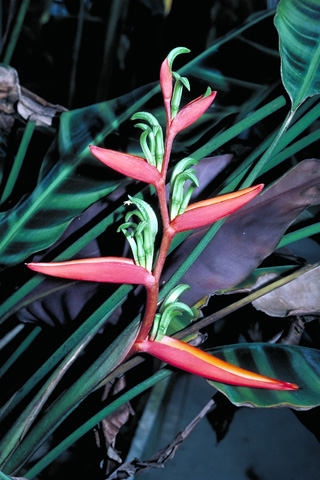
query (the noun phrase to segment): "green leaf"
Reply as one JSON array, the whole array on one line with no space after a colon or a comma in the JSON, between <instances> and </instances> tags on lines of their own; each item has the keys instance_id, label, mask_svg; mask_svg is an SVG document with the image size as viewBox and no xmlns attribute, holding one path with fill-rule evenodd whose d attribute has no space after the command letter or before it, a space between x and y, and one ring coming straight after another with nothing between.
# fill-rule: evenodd
<instances>
[{"instance_id":1,"label":"green leaf","mask_svg":"<svg viewBox=\"0 0 320 480\"><path fill-rule=\"evenodd\" d=\"M18 204L0 215L0 264L5 265L16 264L23 261L30 255L49 246L57 240L72 219L93 203L111 192L119 185L120 181L111 175L109 170L90 154L88 145L101 142L106 136L119 127L122 122L130 118L132 111L142 105L155 91L149 85L116 99L62 114L57 138L44 160L40 173L37 185L33 192Z\"/></svg>"},{"instance_id":2,"label":"green leaf","mask_svg":"<svg viewBox=\"0 0 320 480\"><path fill-rule=\"evenodd\" d=\"M320 93L320 8L318 0L281 0L278 5L277 14L275 17L275 25L278 31L280 40L281 72L283 83L291 99L292 105L292 111L296 110L299 106L307 97Z\"/></svg>"},{"instance_id":3,"label":"green leaf","mask_svg":"<svg viewBox=\"0 0 320 480\"><path fill-rule=\"evenodd\" d=\"M265 407L289 407L297 410L304 409L309 409L320 405L320 350L297 346L261 343L239 344L215 348L210 353L228 362L243 368L277 379L294 383L299 386L299 390L293 391L274 391L232 386L212 381L208 382L227 396L232 403L238 406Z\"/></svg>"},{"instance_id":4,"label":"green leaf","mask_svg":"<svg viewBox=\"0 0 320 480\"><path fill-rule=\"evenodd\" d=\"M5 471L13 471L21 467L34 451L35 452L46 439L62 422L89 394L93 392L106 377L113 370L122 362L130 349L136 337L140 325L137 319L128 325L125 329L111 344L67 390L46 411L41 421L36 424L29 435L27 435L14 451L11 451L11 456L4 460L5 467Z\"/></svg>"}]
</instances>

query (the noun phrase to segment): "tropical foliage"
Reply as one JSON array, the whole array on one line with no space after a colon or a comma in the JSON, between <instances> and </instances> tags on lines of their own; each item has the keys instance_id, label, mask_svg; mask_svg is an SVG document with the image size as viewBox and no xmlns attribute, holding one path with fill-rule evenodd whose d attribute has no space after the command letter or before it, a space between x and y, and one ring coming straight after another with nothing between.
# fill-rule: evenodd
<instances>
[{"instance_id":1,"label":"tropical foliage","mask_svg":"<svg viewBox=\"0 0 320 480\"><path fill-rule=\"evenodd\" d=\"M19 64L19 38L35 6L24 1L7 31L0 70L5 94L1 106L1 203L0 224L1 302L0 307L3 351L0 461L1 479L15 474L32 480L107 416L116 415L121 425L127 423L127 413L121 421L119 411L131 401L143 406L147 390L184 369L210 379L210 384L236 406L283 407L304 411L320 407L319 302L319 276L318 221L320 161L317 154L320 81L320 12L317 0L281 0L276 10L262 10L251 15L239 26L213 39L210 46L190 55L188 48L172 45L158 61L158 73L151 79L145 51L139 51L139 62L144 61L145 77L111 100L102 93L103 80L111 90L112 82L101 65L98 103L80 104L75 80L80 67L80 44L90 6L79 1L73 67L70 71L70 109L47 103L22 86L13 67ZM124 23L120 2L113 2L108 19L113 38L105 36L105 54L110 55L116 44L116 26ZM244 52L243 69L247 58L264 59L265 73L250 65L248 76L225 64L235 63L236 48ZM174 14L174 2L159 2L167 19ZM263 27L279 42L279 48L256 33ZM38 17L45 26L49 10L47 3ZM34 456L42 444L45 448L40 457ZM300 244L308 246L301 254ZM117 393L112 398L111 385Z\"/></svg>"}]
</instances>

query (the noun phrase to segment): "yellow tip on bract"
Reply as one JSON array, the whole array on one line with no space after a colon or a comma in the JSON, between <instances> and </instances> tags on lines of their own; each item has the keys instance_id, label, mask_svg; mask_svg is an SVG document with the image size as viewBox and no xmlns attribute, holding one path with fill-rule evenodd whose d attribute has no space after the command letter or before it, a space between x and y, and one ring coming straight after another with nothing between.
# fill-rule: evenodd
<instances>
[{"instance_id":1,"label":"yellow tip on bract","mask_svg":"<svg viewBox=\"0 0 320 480\"><path fill-rule=\"evenodd\" d=\"M148 353L169 364L176 367L211 380L234 385L276 390L295 390L299 388L296 384L280 381L254 373L230 364L186 343L171 337L164 336L160 342L147 340L135 344L138 351Z\"/></svg>"}]
</instances>

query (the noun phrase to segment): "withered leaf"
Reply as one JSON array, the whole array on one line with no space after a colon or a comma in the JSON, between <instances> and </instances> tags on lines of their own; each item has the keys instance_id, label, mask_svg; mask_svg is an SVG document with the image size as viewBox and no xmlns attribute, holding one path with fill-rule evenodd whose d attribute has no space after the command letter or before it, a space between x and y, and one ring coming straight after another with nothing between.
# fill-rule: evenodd
<instances>
[{"instance_id":1,"label":"withered leaf","mask_svg":"<svg viewBox=\"0 0 320 480\"><path fill-rule=\"evenodd\" d=\"M252 302L253 306L258 310L262 311L270 316L277 317L284 317L294 315L309 315L320 314L320 268L319 266L305 273L289 283L274 290ZM256 288L269 281L275 279L275 274L270 273L259 277L254 287Z\"/></svg>"},{"instance_id":2,"label":"withered leaf","mask_svg":"<svg viewBox=\"0 0 320 480\"><path fill-rule=\"evenodd\" d=\"M117 480L129 478L150 468L163 468L168 461L173 458L176 452L183 442L192 432L196 426L211 410L214 407L215 403L212 398L203 408L199 413L189 424L183 431L179 432L172 442L164 448L160 450L147 461L142 461L135 459L131 462L126 462L116 470L109 476L108 475L107 480Z\"/></svg>"}]
</instances>

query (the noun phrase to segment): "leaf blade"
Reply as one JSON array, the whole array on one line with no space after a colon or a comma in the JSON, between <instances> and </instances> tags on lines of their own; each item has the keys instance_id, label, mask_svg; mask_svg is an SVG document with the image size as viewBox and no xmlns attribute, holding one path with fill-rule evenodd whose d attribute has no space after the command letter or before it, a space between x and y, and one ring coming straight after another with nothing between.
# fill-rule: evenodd
<instances>
[{"instance_id":1,"label":"leaf blade","mask_svg":"<svg viewBox=\"0 0 320 480\"><path fill-rule=\"evenodd\" d=\"M292 111L296 110L299 106L307 97L315 95L320 92L320 12L319 3L315 0L280 0L274 22L278 32L280 40L281 72L283 83L291 99L292 105Z\"/></svg>"},{"instance_id":2,"label":"leaf blade","mask_svg":"<svg viewBox=\"0 0 320 480\"><path fill-rule=\"evenodd\" d=\"M260 370L262 368L267 375L284 376L299 385L299 389L291 392L279 391L266 391L262 394L257 390L249 389L245 387L232 387L216 382L208 382L228 397L231 402L238 406L247 406L263 408L280 407L289 407L298 410L312 409L320 404L320 384L319 380L320 368L320 352L315 349L298 346L261 343L253 344L239 344L216 348L211 351L215 356L244 368Z\"/></svg>"}]
</instances>

